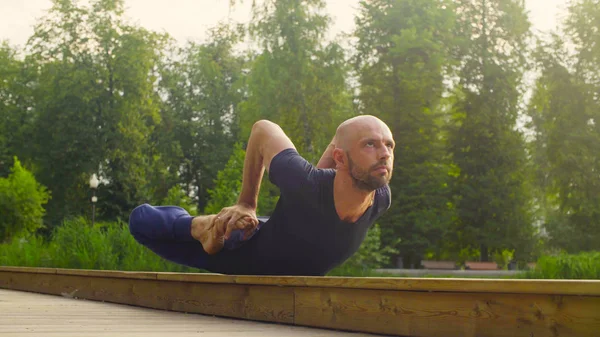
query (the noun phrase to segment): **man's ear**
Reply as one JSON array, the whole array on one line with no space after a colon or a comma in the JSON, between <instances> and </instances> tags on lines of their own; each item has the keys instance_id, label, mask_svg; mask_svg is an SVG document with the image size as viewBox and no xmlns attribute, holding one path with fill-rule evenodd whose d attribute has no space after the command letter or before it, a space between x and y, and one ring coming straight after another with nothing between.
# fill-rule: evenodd
<instances>
[{"instance_id":1,"label":"man's ear","mask_svg":"<svg viewBox=\"0 0 600 337\"><path fill-rule=\"evenodd\" d=\"M338 170L347 166L347 161L345 151L342 150L344 149L338 148L336 147L333 151L333 158L336 165L335 169L339 169Z\"/></svg>"}]
</instances>

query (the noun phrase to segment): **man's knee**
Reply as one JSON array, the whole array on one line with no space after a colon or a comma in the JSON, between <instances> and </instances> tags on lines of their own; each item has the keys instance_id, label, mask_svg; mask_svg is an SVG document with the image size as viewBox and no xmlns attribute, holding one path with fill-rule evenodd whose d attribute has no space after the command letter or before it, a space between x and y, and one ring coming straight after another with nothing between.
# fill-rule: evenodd
<instances>
[{"instance_id":1,"label":"man's knee","mask_svg":"<svg viewBox=\"0 0 600 337\"><path fill-rule=\"evenodd\" d=\"M147 237L144 233L148 230L147 213L147 208L152 206L146 204L142 204L134 209L131 213L129 219L129 230L131 235L139 242L144 241Z\"/></svg>"},{"instance_id":2,"label":"man's knee","mask_svg":"<svg viewBox=\"0 0 600 337\"><path fill-rule=\"evenodd\" d=\"M253 132L260 132L264 131L268 134L272 134L274 132L282 132L283 134L283 129L277 124L276 123L266 119L262 119L257 121L253 124L252 131Z\"/></svg>"}]
</instances>

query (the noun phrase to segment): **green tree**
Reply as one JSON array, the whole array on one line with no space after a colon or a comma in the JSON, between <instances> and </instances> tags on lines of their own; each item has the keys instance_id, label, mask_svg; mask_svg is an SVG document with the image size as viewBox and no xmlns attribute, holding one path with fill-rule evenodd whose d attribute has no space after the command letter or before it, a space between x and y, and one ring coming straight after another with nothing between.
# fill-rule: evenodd
<instances>
[{"instance_id":1,"label":"green tree","mask_svg":"<svg viewBox=\"0 0 600 337\"><path fill-rule=\"evenodd\" d=\"M534 93L529 106L530 126L534 132L532 150L536 171L536 181L539 189L538 198L542 214L542 220L548 233L551 247L562 249L575 253L588 250L600 249L600 179L600 164L597 159L600 148L600 129L597 124L600 119L600 49L600 33L593 23L600 21L600 9L597 2L581 0L570 4L562 35L553 35L549 41L540 43L536 54L537 68L541 74L536 83ZM572 54L567 50L569 45L574 47Z\"/></svg>"},{"instance_id":2,"label":"green tree","mask_svg":"<svg viewBox=\"0 0 600 337\"><path fill-rule=\"evenodd\" d=\"M234 146L232 154L223 169L219 171L214 183L215 187L207 191L210 197L208 204L204 210L204 214L215 214L220 212L222 208L230 206L237 202L242 188L242 181L245 157L246 153L242 146L242 142L237 142ZM267 180L269 179L263 179L261 184L257 208L256 212L258 216L267 216L271 214L279 198L270 192L274 185Z\"/></svg>"},{"instance_id":3,"label":"green tree","mask_svg":"<svg viewBox=\"0 0 600 337\"><path fill-rule=\"evenodd\" d=\"M32 121L32 115L31 111L32 99L30 85L34 83L30 75L31 74L25 62L19 58L18 51L6 42L2 42L0 46L0 177L4 177L8 175L13 164L13 157L17 156L29 164L30 162L27 149L29 141L29 133Z\"/></svg>"},{"instance_id":4,"label":"green tree","mask_svg":"<svg viewBox=\"0 0 600 337\"><path fill-rule=\"evenodd\" d=\"M42 182L53 191L54 198L48 210L50 220L55 226L66 216L82 214L89 208L89 190L86 186L91 173L96 172L103 180L99 193L99 213L107 218L125 217L136 204L153 196L153 182L148 178L162 157L154 149L151 136L154 127L160 123L159 107L161 103L155 88L158 75L156 69L166 37L126 23L123 18L123 1L92 1L87 8L68 0L55 0L52 8L36 27L29 43L31 54L28 61L36 65L38 70L38 85L35 91L35 125L32 133L35 146L33 151L37 164L36 173Z\"/></svg>"},{"instance_id":5,"label":"green tree","mask_svg":"<svg viewBox=\"0 0 600 337\"><path fill-rule=\"evenodd\" d=\"M452 123L449 129L449 149L459 170L457 178L453 186L455 195L453 202L457 210L457 220L447 239L457 243L456 252L466 248L479 249L481 261L487 261L495 253L507 249L516 249L515 254L516 259L526 258L531 249L533 230L531 214L532 205L528 184L530 180L525 167L527 161L523 137L516 124L522 95L522 77L526 66L527 44L530 28L522 1L465 0L457 2L458 24L457 34L462 40L457 51L460 62L458 72L459 80L454 89L451 119Z\"/></svg>"},{"instance_id":6,"label":"green tree","mask_svg":"<svg viewBox=\"0 0 600 337\"><path fill-rule=\"evenodd\" d=\"M453 26L455 19L449 2L414 0L379 0L362 2L356 22L357 28L354 34L357 38L356 66L360 83L360 112L377 115L387 122L393 132L397 145L395 152L394 174L390 185L393 192L393 205L381 221L382 239L384 245L395 248L402 257L406 266L417 265L426 250L437 246L452 218L448 203L448 163L441 134L440 101L445 87L443 82L445 73L452 62L449 55L453 40Z\"/></svg>"},{"instance_id":7,"label":"green tree","mask_svg":"<svg viewBox=\"0 0 600 337\"><path fill-rule=\"evenodd\" d=\"M223 168L231 153L232 147L238 136L239 122L238 104L243 96L244 77L242 73L245 62L242 56L235 54L234 48L243 36L243 31L238 27L219 25L210 31L209 40L201 44L191 42L183 49L177 52L177 58L166 65L161 82L161 90L166 98L164 114L168 115L172 124L173 140L177 143L180 150L179 163L173 163L180 167L180 181L192 194L199 209L204 209L209 199L206 191L211 188L219 170Z\"/></svg>"},{"instance_id":8,"label":"green tree","mask_svg":"<svg viewBox=\"0 0 600 337\"><path fill-rule=\"evenodd\" d=\"M301 1L297 0L267 0L260 3L253 3L253 14L249 29L250 36L260 47L259 53L253 60L248 80L247 99L241 103L241 140L247 139L253 123L260 119L268 119L280 125L290 137L300 152L311 162L316 162L334 134L336 128L342 120L353 114L351 96L346 82L347 70L343 48L336 42L323 43L330 21L326 15L322 14L325 4L322 0Z\"/></svg>"},{"instance_id":9,"label":"green tree","mask_svg":"<svg viewBox=\"0 0 600 337\"><path fill-rule=\"evenodd\" d=\"M45 186L38 183L32 173L21 165L21 162L15 157L13 161L14 163L11 172L7 178L0 178L0 215L0 243L6 242L15 237L34 233L43 226L42 219L45 213L44 205L49 201L50 195Z\"/></svg>"}]
</instances>

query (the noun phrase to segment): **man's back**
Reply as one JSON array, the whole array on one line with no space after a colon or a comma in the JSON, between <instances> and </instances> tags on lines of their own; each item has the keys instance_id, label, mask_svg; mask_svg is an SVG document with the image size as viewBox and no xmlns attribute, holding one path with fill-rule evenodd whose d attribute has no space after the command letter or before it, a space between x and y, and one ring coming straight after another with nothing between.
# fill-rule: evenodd
<instances>
[{"instance_id":1,"label":"man's back","mask_svg":"<svg viewBox=\"0 0 600 337\"><path fill-rule=\"evenodd\" d=\"M303 158L293 149L286 149L273 158L269 174L270 180L280 188L281 195L274 211L269 220L261 224L260 230L249 240L240 247L233 250L224 250L217 254L211 267L225 273L304 275L323 275L336 266L342 263L358 250L365 237L368 230L379 216L390 207L390 194L388 185L376 190L374 202L358 221L351 223L340 220L335 208L333 188L336 171L332 169L317 169Z\"/></svg>"}]
</instances>

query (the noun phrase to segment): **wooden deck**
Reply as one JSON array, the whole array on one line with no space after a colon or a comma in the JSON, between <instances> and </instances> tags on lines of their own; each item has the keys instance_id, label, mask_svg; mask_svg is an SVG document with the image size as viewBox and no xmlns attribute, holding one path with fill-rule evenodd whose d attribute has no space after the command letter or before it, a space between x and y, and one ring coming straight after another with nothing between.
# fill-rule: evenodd
<instances>
[{"instance_id":1,"label":"wooden deck","mask_svg":"<svg viewBox=\"0 0 600 337\"><path fill-rule=\"evenodd\" d=\"M48 337L87 336L91 337L140 336L148 337L161 336L176 336L180 337L197 336L217 337L254 336L266 337L270 336L293 337L318 336L349 337L376 336L362 333L342 332L277 324L246 321L237 319L229 319L197 314L190 314L136 307L125 305L75 299L66 297L0 289L0 337L26 337L41 336Z\"/></svg>"},{"instance_id":2,"label":"wooden deck","mask_svg":"<svg viewBox=\"0 0 600 337\"><path fill-rule=\"evenodd\" d=\"M339 277L277 277L109 271L44 268L0 267L0 288L49 294L163 310L198 314L307 327L411 337L540 337L598 337L600 329L600 280L524 280L476 279L373 278Z\"/></svg>"}]
</instances>

